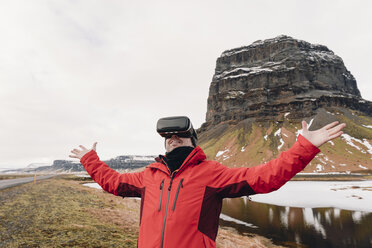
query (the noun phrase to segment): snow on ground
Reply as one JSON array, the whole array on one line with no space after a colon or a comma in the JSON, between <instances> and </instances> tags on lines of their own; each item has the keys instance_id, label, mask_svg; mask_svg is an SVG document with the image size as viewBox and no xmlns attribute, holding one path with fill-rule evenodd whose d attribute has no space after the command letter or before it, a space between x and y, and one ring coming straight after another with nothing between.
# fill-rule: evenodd
<instances>
[{"instance_id":1,"label":"snow on ground","mask_svg":"<svg viewBox=\"0 0 372 248\"><path fill-rule=\"evenodd\" d=\"M329 181L322 182L316 181L290 181L278 190L267 194L259 194L251 196L252 201L283 206L307 208L319 208L323 207L325 208L330 207L349 210L372 212L372 180L366 181L349 181L345 182Z\"/></svg>"},{"instance_id":2,"label":"snow on ground","mask_svg":"<svg viewBox=\"0 0 372 248\"><path fill-rule=\"evenodd\" d=\"M363 139L363 143L362 144L367 147L368 150L366 151L370 154L372 154L372 147L370 143L369 145L369 141L368 143L367 139Z\"/></svg>"},{"instance_id":3,"label":"snow on ground","mask_svg":"<svg viewBox=\"0 0 372 248\"><path fill-rule=\"evenodd\" d=\"M284 141L281 137L281 128L279 128L274 134L274 136L276 136L280 137L280 140L281 144L277 147L278 151L281 149L284 144Z\"/></svg>"},{"instance_id":4,"label":"snow on ground","mask_svg":"<svg viewBox=\"0 0 372 248\"><path fill-rule=\"evenodd\" d=\"M360 165L358 166L362 169L363 169L367 170L368 168L364 166Z\"/></svg>"},{"instance_id":5,"label":"snow on ground","mask_svg":"<svg viewBox=\"0 0 372 248\"><path fill-rule=\"evenodd\" d=\"M280 140L281 144L277 147L278 151L283 147L284 143L283 139L281 138Z\"/></svg>"},{"instance_id":6,"label":"snow on ground","mask_svg":"<svg viewBox=\"0 0 372 248\"><path fill-rule=\"evenodd\" d=\"M372 125L362 125L363 127L370 128L372 129Z\"/></svg>"},{"instance_id":7,"label":"snow on ground","mask_svg":"<svg viewBox=\"0 0 372 248\"><path fill-rule=\"evenodd\" d=\"M320 172L324 170L324 166L320 165L322 164L317 164L316 169L314 172Z\"/></svg>"},{"instance_id":8,"label":"snow on ground","mask_svg":"<svg viewBox=\"0 0 372 248\"><path fill-rule=\"evenodd\" d=\"M225 153L229 152L229 149L226 149L222 151L218 151L216 155L216 158L222 156L224 161L225 160L226 160L230 158L230 156L229 155L225 155Z\"/></svg>"},{"instance_id":9,"label":"snow on ground","mask_svg":"<svg viewBox=\"0 0 372 248\"><path fill-rule=\"evenodd\" d=\"M99 184L95 183L86 183L82 185L85 186L89 187L103 190L101 186Z\"/></svg>"},{"instance_id":10,"label":"snow on ground","mask_svg":"<svg viewBox=\"0 0 372 248\"><path fill-rule=\"evenodd\" d=\"M231 157L227 155L223 155L223 160L226 160L230 158Z\"/></svg>"},{"instance_id":11,"label":"snow on ground","mask_svg":"<svg viewBox=\"0 0 372 248\"><path fill-rule=\"evenodd\" d=\"M328 111L326 112L329 114L334 115L334 114Z\"/></svg>"},{"instance_id":12,"label":"snow on ground","mask_svg":"<svg viewBox=\"0 0 372 248\"><path fill-rule=\"evenodd\" d=\"M74 176L86 178L87 178L91 176L85 173L83 174L74 174Z\"/></svg>"},{"instance_id":13,"label":"snow on ground","mask_svg":"<svg viewBox=\"0 0 372 248\"><path fill-rule=\"evenodd\" d=\"M356 145L354 142L357 142L363 145L367 148L367 152L370 154L372 154L372 147L366 139L362 139L364 140L362 141L359 139L353 137L347 134L342 134L341 136L345 141L346 139L347 144L355 148L363 153L366 153L363 149Z\"/></svg>"},{"instance_id":14,"label":"snow on ground","mask_svg":"<svg viewBox=\"0 0 372 248\"><path fill-rule=\"evenodd\" d=\"M325 157L322 157L327 161L329 161L329 159L325 154L321 154Z\"/></svg>"},{"instance_id":15,"label":"snow on ground","mask_svg":"<svg viewBox=\"0 0 372 248\"><path fill-rule=\"evenodd\" d=\"M219 151L218 151L215 157L217 158L218 157L229 151L229 149L225 149L227 150Z\"/></svg>"},{"instance_id":16,"label":"snow on ground","mask_svg":"<svg viewBox=\"0 0 372 248\"><path fill-rule=\"evenodd\" d=\"M323 160L319 157L318 160L322 163L326 165L329 164Z\"/></svg>"},{"instance_id":17,"label":"snow on ground","mask_svg":"<svg viewBox=\"0 0 372 248\"><path fill-rule=\"evenodd\" d=\"M279 128L274 134L274 136L280 136L281 132L281 128Z\"/></svg>"},{"instance_id":18,"label":"snow on ground","mask_svg":"<svg viewBox=\"0 0 372 248\"><path fill-rule=\"evenodd\" d=\"M258 227L250 223L244 222L240 220L233 218L227 215L221 213L220 215L220 219L227 221L235 222L235 223L247 226L253 228L258 228Z\"/></svg>"},{"instance_id":19,"label":"snow on ground","mask_svg":"<svg viewBox=\"0 0 372 248\"><path fill-rule=\"evenodd\" d=\"M216 158L220 157L221 155L223 159L224 160L229 159L230 157L229 155L225 155L225 153L230 151L227 147L226 149L222 151L218 151L216 155ZM242 151L243 153L243 150Z\"/></svg>"}]
</instances>

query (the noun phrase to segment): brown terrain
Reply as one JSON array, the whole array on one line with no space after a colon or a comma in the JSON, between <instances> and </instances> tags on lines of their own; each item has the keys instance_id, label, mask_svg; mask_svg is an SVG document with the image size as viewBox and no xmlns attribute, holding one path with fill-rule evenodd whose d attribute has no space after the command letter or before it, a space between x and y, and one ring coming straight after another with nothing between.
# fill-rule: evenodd
<instances>
[{"instance_id":1,"label":"brown terrain","mask_svg":"<svg viewBox=\"0 0 372 248\"><path fill-rule=\"evenodd\" d=\"M73 176L60 176L56 178L22 185L0 191L0 247L135 247L139 229L139 218L140 200L129 198L121 198L97 189L81 185L92 180ZM235 248L240 247L280 247L273 244L269 239L256 235L247 234L243 235L230 228L220 228L217 240L217 247Z\"/></svg>"}]
</instances>

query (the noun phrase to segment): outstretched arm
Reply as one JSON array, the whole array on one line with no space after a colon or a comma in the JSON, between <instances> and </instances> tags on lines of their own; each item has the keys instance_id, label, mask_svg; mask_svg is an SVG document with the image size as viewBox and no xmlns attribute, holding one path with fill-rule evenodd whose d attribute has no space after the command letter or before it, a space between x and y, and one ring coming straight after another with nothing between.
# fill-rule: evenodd
<instances>
[{"instance_id":1,"label":"outstretched arm","mask_svg":"<svg viewBox=\"0 0 372 248\"><path fill-rule=\"evenodd\" d=\"M340 131L347 125L345 123L339 124L338 120L314 131L309 131L306 121L302 121L302 135L299 136L296 143L288 150L280 154L279 158L270 161L263 165L251 168L251 175L254 175L250 180L249 184L253 187L256 193L266 193L280 188L284 183L288 181L299 172L305 168L307 164L311 161L320 150L317 148L325 143L340 136L344 132Z\"/></svg>"},{"instance_id":2,"label":"outstretched arm","mask_svg":"<svg viewBox=\"0 0 372 248\"><path fill-rule=\"evenodd\" d=\"M106 191L116 195L131 197L139 197L142 195L143 187L142 182L143 182L142 178L143 172L131 173L125 173L121 174L107 166L107 164L100 160L96 152L96 148L97 142L95 142L90 150L89 150L80 144L80 149L74 149L70 152L73 153L68 157L74 158L78 158L88 173L92 178L96 182Z\"/></svg>"},{"instance_id":3,"label":"outstretched arm","mask_svg":"<svg viewBox=\"0 0 372 248\"><path fill-rule=\"evenodd\" d=\"M303 131L302 135L299 135L294 145L288 150L281 153L279 157L261 165L249 168L228 168L223 166L219 166L219 171L214 173L216 177L211 187L220 189L222 197L234 197L258 193L268 193L278 189L304 168L320 151L318 147L326 142L338 137L342 134L342 129L346 126L344 123L340 124L336 122L331 123L315 131L308 131L306 121L302 122Z\"/></svg>"}]
</instances>

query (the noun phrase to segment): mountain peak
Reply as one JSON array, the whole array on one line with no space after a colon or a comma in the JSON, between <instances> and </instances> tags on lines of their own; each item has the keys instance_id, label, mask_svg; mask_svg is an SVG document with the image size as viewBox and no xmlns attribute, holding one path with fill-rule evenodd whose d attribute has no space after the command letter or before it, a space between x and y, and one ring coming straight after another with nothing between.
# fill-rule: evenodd
<instances>
[{"instance_id":1,"label":"mountain peak","mask_svg":"<svg viewBox=\"0 0 372 248\"><path fill-rule=\"evenodd\" d=\"M217 60L215 72L210 86L206 119L205 127L228 121L239 121L252 117L259 121L265 121L275 119L283 113L292 112L289 118L298 119L315 115L315 110L324 106L347 106L352 109L372 114L372 102L362 100L355 78L346 68L342 59L324 45L314 44L284 35L280 35L275 38L257 41L249 45L224 51Z\"/></svg>"}]
</instances>

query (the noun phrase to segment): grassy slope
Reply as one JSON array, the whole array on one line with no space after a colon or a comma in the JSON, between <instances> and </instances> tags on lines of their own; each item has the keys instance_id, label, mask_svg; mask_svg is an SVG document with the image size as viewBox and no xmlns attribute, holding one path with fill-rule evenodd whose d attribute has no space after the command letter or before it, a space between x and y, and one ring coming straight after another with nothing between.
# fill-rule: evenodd
<instances>
[{"instance_id":1,"label":"grassy slope","mask_svg":"<svg viewBox=\"0 0 372 248\"><path fill-rule=\"evenodd\" d=\"M301 127L299 121L294 121L285 118L279 121L273 121L269 123L258 123L251 120L242 122L236 125L220 125L213 128L214 131L208 131L200 135L200 145L204 150L208 159L216 160L230 167L253 166L266 162L277 157L283 151L287 150L296 141L296 133ZM321 148L322 152L318 154L314 160L306 167L305 172L316 172L319 165L323 168L321 172L343 172L347 171L356 172L368 172L368 170L364 170L358 166L361 165L372 171L372 163L371 154L367 153L367 148L358 142L353 142L364 150L362 151L357 149L347 144L345 140L339 138L330 143L324 144ZM363 115L354 111L353 112L342 109L333 109L333 114L323 109L314 117L313 126L318 128L334 120L338 120L347 124L347 126L343 131L351 136L361 140L365 139L372 145L372 129L361 125L372 125L372 118ZM278 146L281 144L280 137L284 140L284 144L278 152ZM229 150L218 157L216 157L217 152ZM281 127L281 136L274 135ZM312 117L305 120L309 123Z\"/></svg>"}]
</instances>

